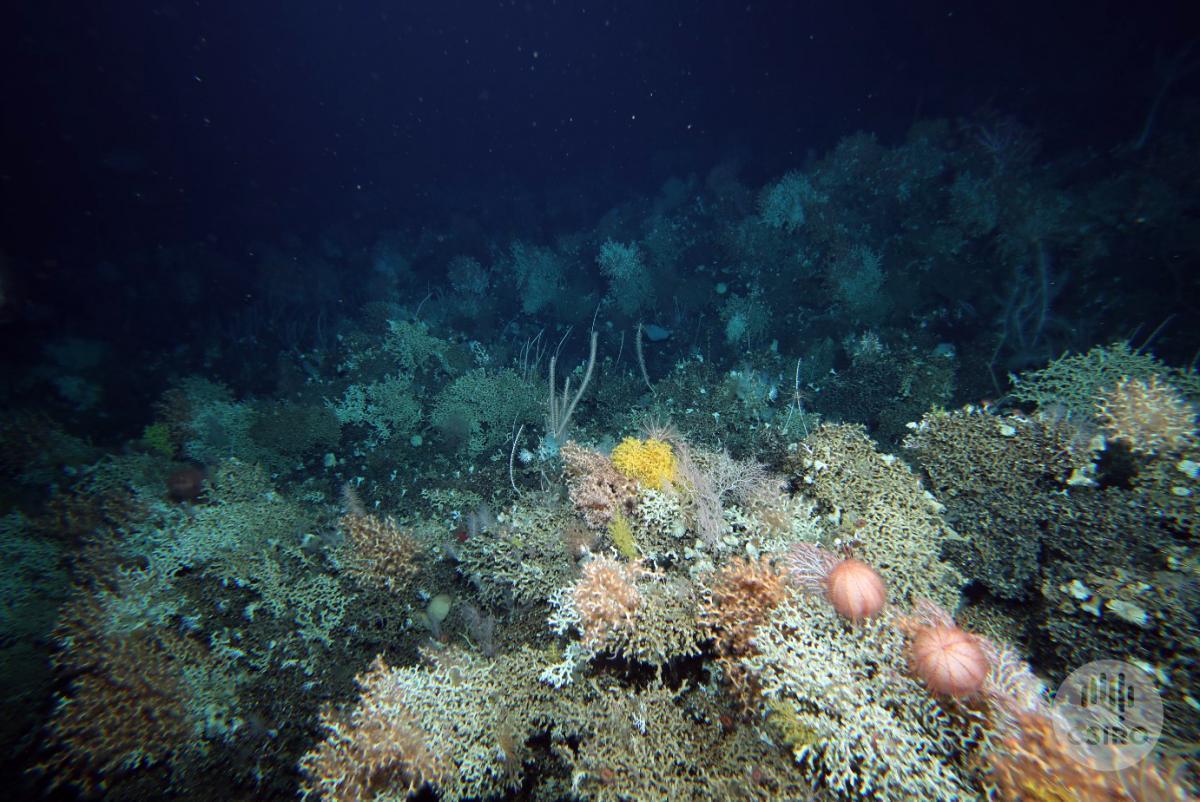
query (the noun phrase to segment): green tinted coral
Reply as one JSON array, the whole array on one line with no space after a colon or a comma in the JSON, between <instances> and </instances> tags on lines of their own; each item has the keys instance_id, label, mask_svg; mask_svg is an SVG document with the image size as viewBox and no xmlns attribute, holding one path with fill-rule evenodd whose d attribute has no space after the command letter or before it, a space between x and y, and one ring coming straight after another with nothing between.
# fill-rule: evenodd
<instances>
[{"instance_id":1,"label":"green tinted coral","mask_svg":"<svg viewBox=\"0 0 1200 802\"><path fill-rule=\"evenodd\" d=\"M536 423L545 410L541 390L528 383L516 372L508 369L492 370L478 368L467 372L444 388L430 413L430 421L452 447L465 449L469 455L477 455L487 450L499 447L510 441L515 425Z\"/></svg>"}]
</instances>

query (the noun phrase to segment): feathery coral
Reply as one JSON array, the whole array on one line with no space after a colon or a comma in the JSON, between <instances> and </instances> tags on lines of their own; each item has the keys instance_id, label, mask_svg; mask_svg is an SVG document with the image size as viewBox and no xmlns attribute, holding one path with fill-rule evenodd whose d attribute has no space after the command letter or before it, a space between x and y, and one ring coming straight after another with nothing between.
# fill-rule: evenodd
<instances>
[{"instance_id":1,"label":"feathery coral","mask_svg":"<svg viewBox=\"0 0 1200 802\"><path fill-rule=\"evenodd\" d=\"M1096 400L1097 413L1103 430L1110 439L1124 443L1135 453L1151 455L1164 451L1174 451L1184 446L1196 434L1196 414L1191 404L1186 401L1174 387L1159 380L1156 373L1146 380L1122 378L1111 391L1100 394Z\"/></svg>"},{"instance_id":2,"label":"feathery coral","mask_svg":"<svg viewBox=\"0 0 1200 802\"><path fill-rule=\"evenodd\" d=\"M369 584L384 587L390 591L394 591L405 586L418 571L416 559L419 551L417 542L411 535L401 530L392 519L377 517L369 514L350 512L340 518L340 524L346 536L346 545L349 553L347 563L348 569Z\"/></svg>"},{"instance_id":3,"label":"feathery coral","mask_svg":"<svg viewBox=\"0 0 1200 802\"><path fill-rule=\"evenodd\" d=\"M575 608L578 613L585 643L590 646L601 645L612 632L631 626L641 601L641 596L636 586L636 580L643 571L640 567L624 564L608 556L597 556L585 565L581 576L573 591Z\"/></svg>"},{"instance_id":4,"label":"feathery coral","mask_svg":"<svg viewBox=\"0 0 1200 802\"><path fill-rule=\"evenodd\" d=\"M396 694L390 669L378 655L367 673L355 678L363 693L359 701L351 711L341 714L328 709L322 713L321 724L330 734L300 763L308 778L303 790L307 794L319 792L323 799L333 802L355 802L374 798L379 791L399 792L401 796L414 793L426 784L437 784L447 775L448 767L442 756L433 753L428 746L429 737L423 730L419 720Z\"/></svg>"}]
</instances>

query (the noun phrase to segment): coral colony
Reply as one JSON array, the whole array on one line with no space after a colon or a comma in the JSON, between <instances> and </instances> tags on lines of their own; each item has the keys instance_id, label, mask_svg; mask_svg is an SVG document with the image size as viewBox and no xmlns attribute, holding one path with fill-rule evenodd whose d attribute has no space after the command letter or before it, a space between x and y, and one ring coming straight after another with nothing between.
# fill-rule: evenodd
<instances>
[{"instance_id":1,"label":"coral colony","mask_svg":"<svg viewBox=\"0 0 1200 802\"><path fill-rule=\"evenodd\" d=\"M1014 11L1009 4L864 4L851 21L839 3L344 3L291 2L268 13L258 4L24 4L10 50L33 70L15 69L6 152L0 269L0 534L6 799L274 802L811 800L818 802L1181 802L1195 799L1200 750L1200 113L1195 25L1165 22L1169 3ZM1085 731L1057 688L1096 661L1118 661L1076 706L1113 714Z\"/></svg>"}]
</instances>

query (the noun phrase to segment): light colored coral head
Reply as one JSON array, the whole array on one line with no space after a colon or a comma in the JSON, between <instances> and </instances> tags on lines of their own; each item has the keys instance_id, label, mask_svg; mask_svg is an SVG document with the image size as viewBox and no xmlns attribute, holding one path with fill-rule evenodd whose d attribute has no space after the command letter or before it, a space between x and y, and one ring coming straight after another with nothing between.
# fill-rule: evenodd
<instances>
[{"instance_id":1,"label":"light colored coral head","mask_svg":"<svg viewBox=\"0 0 1200 802\"><path fill-rule=\"evenodd\" d=\"M1114 388L1096 397L1096 411L1101 427L1109 439L1126 444L1134 453L1150 455L1182 449L1196 438L1197 431L1196 410L1175 387L1164 381L1157 374L1151 376L1148 381L1126 377L1119 381Z\"/></svg>"}]
</instances>

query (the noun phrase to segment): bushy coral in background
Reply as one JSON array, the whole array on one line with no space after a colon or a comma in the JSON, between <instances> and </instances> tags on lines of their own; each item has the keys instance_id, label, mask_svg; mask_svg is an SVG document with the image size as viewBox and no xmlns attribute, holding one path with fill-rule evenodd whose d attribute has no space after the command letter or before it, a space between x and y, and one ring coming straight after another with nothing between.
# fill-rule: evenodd
<instances>
[{"instance_id":1,"label":"bushy coral in background","mask_svg":"<svg viewBox=\"0 0 1200 802\"><path fill-rule=\"evenodd\" d=\"M510 269L514 275L516 285L520 290L520 298L523 311L528 314L536 314L553 305L562 297L565 283L565 268L557 255L549 249L515 242L511 247Z\"/></svg>"},{"instance_id":2,"label":"bushy coral in background","mask_svg":"<svg viewBox=\"0 0 1200 802\"><path fill-rule=\"evenodd\" d=\"M422 414L420 402L415 398L411 380L402 376L390 376L366 385L352 385L345 390L340 401L330 407L339 423L363 426L369 431L368 444L379 444L395 438L405 439L418 432Z\"/></svg>"},{"instance_id":3,"label":"bushy coral in background","mask_svg":"<svg viewBox=\"0 0 1200 802\"><path fill-rule=\"evenodd\" d=\"M519 374L510 369L494 370L476 368L455 379L442 390L429 413L430 423L441 431L450 445L463 449L468 455L475 456L511 442L515 424L533 424L543 412L541 388L536 389Z\"/></svg>"},{"instance_id":4,"label":"bushy coral in background","mask_svg":"<svg viewBox=\"0 0 1200 802\"><path fill-rule=\"evenodd\" d=\"M626 316L635 316L638 312L651 306L653 302L653 291L648 270L644 263L641 252L637 244L627 244L608 239L602 244L597 260L600 270L610 281L609 297L619 310Z\"/></svg>"},{"instance_id":5,"label":"bushy coral in background","mask_svg":"<svg viewBox=\"0 0 1200 802\"><path fill-rule=\"evenodd\" d=\"M465 316L473 316L481 314L488 303L488 293L491 283L491 276L478 260L464 255L453 257L447 267L447 278L451 286L459 296L458 301Z\"/></svg>"},{"instance_id":6,"label":"bushy coral in background","mask_svg":"<svg viewBox=\"0 0 1200 802\"><path fill-rule=\"evenodd\" d=\"M884 275L882 268L882 255L866 246L860 245L851 248L830 266L829 275L835 299L843 306L850 320L863 324L877 323L888 313L890 303L883 289Z\"/></svg>"},{"instance_id":7,"label":"bushy coral in background","mask_svg":"<svg viewBox=\"0 0 1200 802\"><path fill-rule=\"evenodd\" d=\"M143 430L142 439L148 447L168 457L174 456L176 450L171 438L170 427L162 421L147 425Z\"/></svg>"},{"instance_id":8,"label":"bushy coral in background","mask_svg":"<svg viewBox=\"0 0 1200 802\"><path fill-rule=\"evenodd\" d=\"M387 333L381 344L382 351L390 357L403 376L412 376L421 370L428 369L431 363L445 368L448 343L430 333L428 325L422 322L403 319L388 319L387 324Z\"/></svg>"},{"instance_id":9,"label":"bushy coral in background","mask_svg":"<svg viewBox=\"0 0 1200 802\"><path fill-rule=\"evenodd\" d=\"M338 448L341 438L341 422L336 413L326 405L312 404L288 403L284 404L257 405L250 433L256 444L279 454L282 461L289 460L299 462L334 451ZM401 431L407 431L402 424L396 427Z\"/></svg>"},{"instance_id":10,"label":"bushy coral in background","mask_svg":"<svg viewBox=\"0 0 1200 802\"><path fill-rule=\"evenodd\" d=\"M771 309L759 293L749 296L731 295L719 310L720 317L724 324L724 336L727 343L735 347L752 344L759 345L769 330Z\"/></svg>"},{"instance_id":11,"label":"bushy coral in background","mask_svg":"<svg viewBox=\"0 0 1200 802\"><path fill-rule=\"evenodd\" d=\"M1149 381L1155 376L1176 386L1185 396L1193 398L1200 396L1200 373L1171 368L1145 349L1133 349L1127 341L1120 340L1104 346L1096 346L1081 354L1066 354L1042 368L1021 373L1014 381L1012 394L1017 400L1034 403L1047 409L1060 404L1073 413L1089 419L1096 413L1096 401L1125 380Z\"/></svg>"},{"instance_id":12,"label":"bushy coral in background","mask_svg":"<svg viewBox=\"0 0 1200 802\"><path fill-rule=\"evenodd\" d=\"M805 224L807 207L828 202L828 198L816 190L808 177L799 172L793 171L786 174L775 183L763 189L759 199L759 210L762 220L769 226L795 232Z\"/></svg>"}]
</instances>

